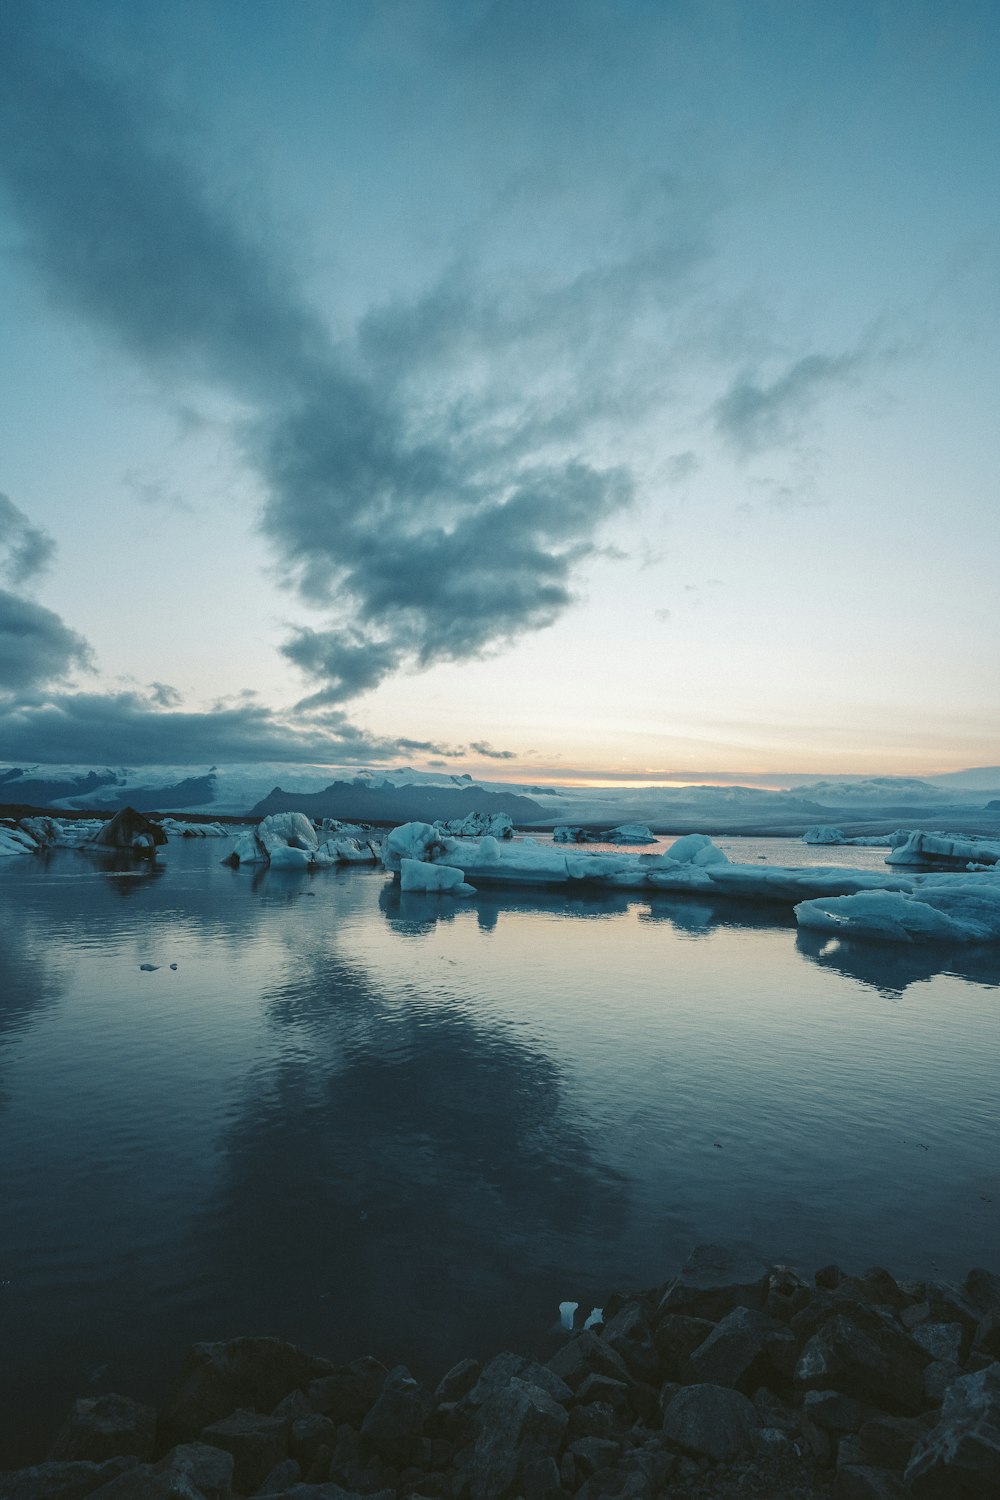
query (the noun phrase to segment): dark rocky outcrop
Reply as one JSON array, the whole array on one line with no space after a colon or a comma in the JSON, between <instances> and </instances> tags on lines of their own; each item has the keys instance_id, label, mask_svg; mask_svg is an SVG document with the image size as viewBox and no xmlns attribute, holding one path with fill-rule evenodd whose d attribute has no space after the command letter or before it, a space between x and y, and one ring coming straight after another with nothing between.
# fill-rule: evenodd
<instances>
[{"instance_id":1,"label":"dark rocky outcrop","mask_svg":"<svg viewBox=\"0 0 1000 1500\"><path fill-rule=\"evenodd\" d=\"M279 1500L712 1500L965 1500L1000 1496L1000 1364L992 1354L1000 1305L1000 1278L975 1270L960 1288L933 1282L898 1282L879 1267L856 1278L828 1266L809 1284L785 1266L769 1269L745 1249L701 1246L670 1283L640 1294L609 1297L606 1323L568 1336L547 1363L505 1351L484 1365L464 1360L427 1389L402 1366L391 1369L368 1357L338 1367L274 1338L194 1345L154 1430L150 1410L118 1396L79 1400L56 1438L49 1463L0 1476L0 1500L237 1500L254 1495Z\"/></svg>"},{"instance_id":2,"label":"dark rocky outcrop","mask_svg":"<svg viewBox=\"0 0 1000 1500\"><path fill-rule=\"evenodd\" d=\"M92 841L96 846L121 850L150 850L167 844L167 836L161 827L130 806L126 806L105 823Z\"/></svg>"}]
</instances>

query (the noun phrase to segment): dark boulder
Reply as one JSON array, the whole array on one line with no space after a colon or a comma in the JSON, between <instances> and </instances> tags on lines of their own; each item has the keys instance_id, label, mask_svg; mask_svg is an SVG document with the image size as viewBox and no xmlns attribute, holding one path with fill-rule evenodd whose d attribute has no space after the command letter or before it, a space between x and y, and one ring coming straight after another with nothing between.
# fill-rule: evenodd
<instances>
[{"instance_id":1,"label":"dark boulder","mask_svg":"<svg viewBox=\"0 0 1000 1500\"><path fill-rule=\"evenodd\" d=\"M661 1300L657 1314L678 1313L717 1321L738 1306L762 1310L770 1288L771 1268L751 1250L739 1245L709 1244L696 1247Z\"/></svg>"},{"instance_id":2,"label":"dark boulder","mask_svg":"<svg viewBox=\"0 0 1000 1500\"><path fill-rule=\"evenodd\" d=\"M1000 1364L994 1363L979 1372L961 1377L952 1383L945 1395L939 1422L915 1447L904 1476L909 1492L922 1500L970 1500L974 1497L1000 1496Z\"/></svg>"},{"instance_id":3,"label":"dark boulder","mask_svg":"<svg viewBox=\"0 0 1000 1500\"><path fill-rule=\"evenodd\" d=\"M129 1456L145 1461L153 1455L157 1417L155 1409L120 1395L107 1394L90 1398L81 1398L76 1401L54 1440L49 1457L54 1460L84 1459L99 1463L106 1459Z\"/></svg>"},{"instance_id":4,"label":"dark boulder","mask_svg":"<svg viewBox=\"0 0 1000 1500\"><path fill-rule=\"evenodd\" d=\"M136 1466L135 1458L116 1458L100 1463L85 1461L50 1462L0 1474L0 1500L83 1500L124 1472L134 1470Z\"/></svg>"},{"instance_id":5,"label":"dark boulder","mask_svg":"<svg viewBox=\"0 0 1000 1500\"><path fill-rule=\"evenodd\" d=\"M750 1401L742 1394L729 1388L708 1384L697 1384L681 1388L669 1403L663 1417L663 1434L670 1442L690 1455L709 1458L716 1462L728 1462L754 1450L754 1435L759 1425L757 1415Z\"/></svg>"},{"instance_id":6,"label":"dark boulder","mask_svg":"<svg viewBox=\"0 0 1000 1500\"><path fill-rule=\"evenodd\" d=\"M177 1382L161 1413L157 1436L161 1448L198 1438L203 1428L240 1408L270 1413L282 1398L295 1389L305 1387L334 1370L332 1364L279 1339L267 1337L246 1337L224 1342L194 1344L186 1356Z\"/></svg>"}]
</instances>

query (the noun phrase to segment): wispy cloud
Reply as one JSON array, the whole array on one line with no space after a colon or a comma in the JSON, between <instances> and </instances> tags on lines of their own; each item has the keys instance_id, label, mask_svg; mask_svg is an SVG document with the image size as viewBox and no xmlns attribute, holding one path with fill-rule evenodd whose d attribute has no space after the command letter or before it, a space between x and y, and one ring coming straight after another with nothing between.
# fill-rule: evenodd
<instances>
[{"instance_id":1,"label":"wispy cloud","mask_svg":"<svg viewBox=\"0 0 1000 1500\"><path fill-rule=\"evenodd\" d=\"M798 436L804 418L828 389L853 382L870 359L870 351L857 350L836 355L813 353L797 359L780 374L768 381L746 373L735 379L713 408L715 426L740 454L748 455L769 447L783 446Z\"/></svg>"},{"instance_id":2,"label":"wispy cloud","mask_svg":"<svg viewBox=\"0 0 1000 1500\"><path fill-rule=\"evenodd\" d=\"M6 494L0 493L0 572L13 587L19 588L34 580L50 564L55 552L55 541L43 529L33 524Z\"/></svg>"},{"instance_id":3,"label":"wispy cloud","mask_svg":"<svg viewBox=\"0 0 1000 1500\"><path fill-rule=\"evenodd\" d=\"M296 631L285 651L332 699L353 697L399 669L480 655L552 622L573 601L575 568L592 552L600 525L630 502L634 484L623 467L589 464L574 451L584 414L528 420L515 440L491 430L482 410L446 399L438 424L421 423L401 386L370 378L371 349L381 340L381 364L413 347L414 318L467 321L464 311L419 310L391 335L373 322L366 334L364 358L336 344L295 288L294 276L208 190L172 143L169 122L125 83L46 40L26 9L6 10L3 25L4 86L0 98L0 165L26 237L24 248L57 296L146 363L186 385L213 382L240 403L242 449L266 481L263 525L286 575L308 601L327 610L330 622L320 631ZM566 327L560 296L574 309L586 290L578 281L550 295L550 316Z\"/></svg>"}]
</instances>

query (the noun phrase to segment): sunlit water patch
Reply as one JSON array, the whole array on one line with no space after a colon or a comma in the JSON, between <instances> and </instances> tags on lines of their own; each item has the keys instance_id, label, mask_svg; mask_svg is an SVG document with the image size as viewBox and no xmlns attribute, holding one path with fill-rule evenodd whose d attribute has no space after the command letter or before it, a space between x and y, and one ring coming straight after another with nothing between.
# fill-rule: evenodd
<instances>
[{"instance_id":1,"label":"sunlit water patch","mask_svg":"<svg viewBox=\"0 0 1000 1500\"><path fill-rule=\"evenodd\" d=\"M222 868L219 845L172 842L154 868L70 851L5 862L0 875L0 1295L6 1355L0 1405L8 1425L0 1463L38 1455L72 1395L112 1389L157 1399L191 1340L269 1331L344 1359L368 1350L433 1376L458 1357L506 1346L543 1348L561 1326L561 1305L600 1306L609 1290L661 1281L699 1239L737 1236L807 1269L826 1259L951 1275L997 1257L1000 1197L995 1141L1000 956L993 952L852 946L796 931L790 912L698 897L485 892L470 901L402 894L381 872L359 869L298 874ZM720 841L732 858L880 865L885 850L817 848L771 839Z\"/></svg>"}]
</instances>

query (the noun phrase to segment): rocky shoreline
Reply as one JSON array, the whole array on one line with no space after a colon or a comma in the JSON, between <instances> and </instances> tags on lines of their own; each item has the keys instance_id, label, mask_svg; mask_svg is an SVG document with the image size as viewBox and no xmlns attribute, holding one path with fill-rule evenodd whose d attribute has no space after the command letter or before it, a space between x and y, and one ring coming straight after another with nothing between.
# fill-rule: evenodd
<instances>
[{"instance_id":1,"label":"rocky shoreline","mask_svg":"<svg viewBox=\"0 0 1000 1500\"><path fill-rule=\"evenodd\" d=\"M1000 1496L1000 1276L975 1268L960 1285L896 1279L879 1267L854 1277L827 1266L811 1282L733 1246L701 1246L672 1281L640 1294L612 1296L600 1324L571 1333L547 1364L510 1353L457 1365L428 1391L402 1365L390 1370L370 1357L339 1366L270 1337L193 1346L161 1411L116 1394L78 1399L41 1464L0 1475L0 1500L227 1500L258 1495L277 1500L624 1500L738 1500L891 1500L908 1496L950 1500Z\"/></svg>"}]
</instances>

